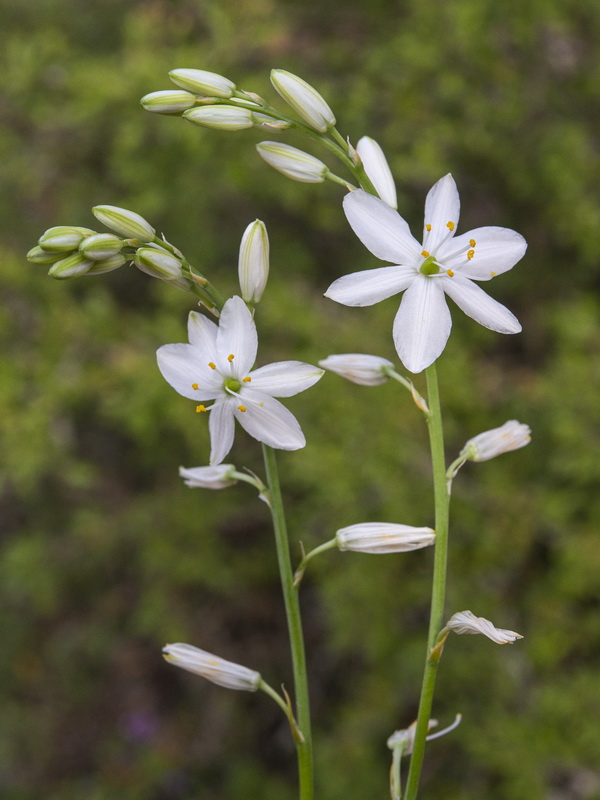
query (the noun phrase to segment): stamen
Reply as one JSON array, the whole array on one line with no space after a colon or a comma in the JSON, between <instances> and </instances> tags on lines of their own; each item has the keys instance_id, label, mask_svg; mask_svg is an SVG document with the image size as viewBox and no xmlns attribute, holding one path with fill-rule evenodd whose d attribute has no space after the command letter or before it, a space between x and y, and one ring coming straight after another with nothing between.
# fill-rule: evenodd
<instances>
[{"instance_id":1,"label":"stamen","mask_svg":"<svg viewBox=\"0 0 600 800\"><path fill-rule=\"evenodd\" d=\"M426 224L426 231L429 232L430 232L432 228L431 224Z\"/></svg>"},{"instance_id":2,"label":"stamen","mask_svg":"<svg viewBox=\"0 0 600 800\"><path fill-rule=\"evenodd\" d=\"M428 251L424 250L421 253L421 254L423 257L427 258L431 255L430 254Z\"/></svg>"},{"instance_id":3,"label":"stamen","mask_svg":"<svg viewBox=\"0 0 600 800\"><path fill-rule=\"evenodd\" d=\"M252 381L251 377L247 376L242 379L242 381L247 383Z\"/></svg>"},{"instance_id":4,"label":"stamen","mask_svg":"<svg viewBox=\"0 0 600 800\"><path fill-rule=\"evenodd\" d=\"M490 275L493 277L497 275L497 273L495 272L490 272Z\"/></svg>"},{"instance_id":5,"label":"stamen","mask_svg":"<svg viewBox=\"0 0 600 800\"><path fill-rule=\"evenodd\" d=\"M202 413L207 411L206 407L205 406L201 404L201 405L196 406L196 413Z\"/></svg>"},{"instance_id":6,"label":"stamen","mask_svg":"<svg viewBox=\"0 0 600 800\"><path fill-rule=\"evenodd\" d=\"M264 407L264 402L260 401L259 403L259 407Z\"/></svg>"},{"instance_id":7,"label":"stamen","mask_svg":"<svg viewBox=\"0 0 600 800\"><path fill-rule=\"evenodd\" d=\"M469 249L471 250L468 250L467 255L468 260L471 260L474 256L475 252L473 249Z\"/></svg>"},{"instance_id":8,"label":"stamen","mask_svg":"<svg viewBox=\"0 0 600 800\"><path fill-rule=\"evenodd\" d=\"M199 385L196 383L194 383L191 385L194 390L198 390L199 389Z\"/></svg>"},{"instance_id":9,"label":"stamen","mask_svg":"<svg viewBox=\"0 0 600 800\"><path fill-rule=\"evenodd\" d=\"M470 239L469 242L470 247L474 248L476 245L476 241L474 239Z\"/></svg>"},{"instance_id":10,"label":"stamen","mask_svg":"<svg viewBox=\"0 0 600 800\"><path fill-rule=\"evenodd\" d=\"M208 365L211 369L216 370L216 366L213 361L209 362L208 361Z\"/></svg>"},{"instance_id":11,"label":"stamen","mask_svg":"<svg viewBox=\"0 0 600 800\"><path fill-rule=\"evenodd\" d=\"M455 223L453 221L449 221L446 223L446 227L451 231L454 231L455 227Z\"/></svg>"},{"instance_id":12,"label":"stamen","mask_svg":"<svg viewBox=\"0 0 600 800\"><path fill-rule=\"evenodd\" d=\"M242 412L246 412L246 407L242 405L240 405L236 408Z\"/></svg>"},{"instance_id":13,"label":"stamen","mask_svg":"<svg viewBox=\"0 0 600 800\"><path fill-rule=\"evenodd\" d=\"M450 269L447 270L447 275L450 277L454 277L454 275L455 273Z\"/></svg>"},{"instance_id":14,"label":"stamen","mask_svg":"<svg viewBox=\"0 0 600 800\"><path fill-rule=\"evenodd\" d=\"M231 363L234 359L234 354L229 354L227 358L227 360Z\"/></svg>"}]
</instances>

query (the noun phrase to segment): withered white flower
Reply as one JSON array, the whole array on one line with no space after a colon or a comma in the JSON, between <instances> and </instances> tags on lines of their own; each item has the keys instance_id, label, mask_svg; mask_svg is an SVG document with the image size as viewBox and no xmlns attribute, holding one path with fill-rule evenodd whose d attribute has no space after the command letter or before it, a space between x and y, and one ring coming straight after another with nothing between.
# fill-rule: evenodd
<instances>
[{"instance_id":1,"label":"withered white flower","mask_svg":"<svg viewBox=\"0 0 600 800\"><path fill-rule=\"evenodd\" d=\"M393 368L393 363L384 358L372 355L348 353L331 355L319 362L319 366L335 373L357 384L368 386L380 385L389 379L385 372L385 368Z\"/></svg>"},{"instance_id":2,"label":"withered white flower","mask_svg":"<svg viewBox=\"0 0 600 800\"><path fill-rule=\"evenodd\" d=\"M232 486L238 481L230 476L236 471L234 465L230 464L220 464L215 466L205 466L190 468L179 467L179 475L183 478L186 485L192 488L203 488L215 490L226 488Z\"/></svg>"},{"instance_id":3,"label":"withered white flower","mask_svg":"<svg viewBox=\"0 0 600 800\"><path fill-rule=\"evenodd\" d=\"M488 280L512 268L525 255L526 243L522 236L513 230L499 227L482 227L456 237L460 206L458 192L453 177L449 173L433 186L426 198L424 232L422 245L413 237L405 220L385 202L361 190L351 192L344 199L344 209L351 226L366 247L377 257L394 265L350 274L335 281L324 295L347 306L368 306L405 291L393 327L393 335L398 354L404 365L413 373L421 372L439 357L449 337L452 321L445 298L446 294L468 315L484 326L501 333L518 333L522 328L511 312L480 289L473 281Z\"/></svg>"},{"instance_id":4,"label":"withered white flower","mask_svg":"<svg viewBox=\"0 0 600 800\"><path fill-rule=\"evenodd\" d=\"M173 665L199 675L216 684L230 689L246 691L257 691L261 681L261 676L258 672L224 659L188 644L181 643L167 644L162 651L165 659Z\"/></svg>"},{"instance_id":5,"label":"withered white flower","mask_svg":"<svg viewBox=\"0 0 600 800\"><path fill-rule=\"evenodd\" d=\"M340 550L344 551L348 550L358 552L378 554L405 552L423 548L435 543L435 531L426 527L419 528L401 524L377 522L370 522L352 525L338 530L336 534L336 541Z\"/></svg>"},{"instance_id":6,"label":"withered white flower","mask_svg":"<svg viewBox=\"0 0 600 800\"><path fill-rule=\"evenodd\" d=\"M531 432L529 426L514 420L509 420L503 425L497 428L486 431L468 440L460 454L468 460L477 461L485 461L504 453L519 449L527 445L531 440Z\"/></svg>"},{"instance_id":7,"label":"withered white flower","mask_svg":"<svg viewBox=\"0 0 600 800\"><path fill-rule=\"evenodd\" d=\"M501 644L512 643L519 639L523 638L523 636L513 631L508 630L495 627L492 622L482 617L477 617L469 610L455 613L446 624L445 628L453 631L458 634L482 634L497 644Z\"/></svg>"}]
</instances>

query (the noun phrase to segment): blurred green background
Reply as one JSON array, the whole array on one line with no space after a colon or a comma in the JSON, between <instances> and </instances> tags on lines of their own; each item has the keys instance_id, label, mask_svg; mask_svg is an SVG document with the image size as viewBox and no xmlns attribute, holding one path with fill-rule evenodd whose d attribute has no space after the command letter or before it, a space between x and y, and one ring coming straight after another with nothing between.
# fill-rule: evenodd
<instances>
[{"instance_id":1,"label":"blurred green background","mask_svg":"<svg viewBox=\"0 0 600 800\"><path fill-rule=\"evenodd\" d=\"M453 309L455 329L439 366L450 458L469 437L513 417L531 424L535 439L526 450L463 469L454 487L448 614L467 608L527 637L513 647L499 648L481 637L452 637L444 653L434 711L442 726L463 712L463 726L428 749L422 796L465 800L600 799L600 539L599 299L600 227L598 76L600 5L589 0L401 0L300 3L282 0L8 0L0 5L2 77L0 152L2 255L0 422L2 458L0 568L0 795L7 800L292 799L295 795L295 754L279 710L266 697L228 692L163 664L159 649L166 641L187 641L261 671L271 684L292 683L268 513L247 485L215 493L186 489L176 468L207 463L207 424L158 375L154 352L162 343L182 341L191 298L129 267L101 277L56 282L23 257L45 228L62 223L98 227L89 209L102 202L132 208L145 216L228 294L236 291L237 250L244 227L258 216L268 224L272 249L272 279L260 309L261 363L292 357L314 362L332 352L369 352L395 359L390 330L397 297L369 309L345 309L321 298L333 278L376 263L351 232L342 214L340 187L294 184L264 165L253 150L262 132L218 133L140 110L139 96L169 86L167 70L177 67L209 68L275 101L268 79L270 67L290 69L314 84L334 107L343 136L373 135L384 147L397 180L400 211L419 232L425 192L446 171L455 174L462 200L461 230L495 223L523 232L530 248L521 264L488 287L524 323L522 336L493 335ZM389 734L414 720L425 640L432 553L383 557L326 553L309 569L302 591L315 717L319 800L388 797ZM399 387L359 388L329 373L313 390L288 402L304 426L308 447L280 459L294 551L323 542L341 525L372 519L432 524L427 437L418 412ZM259 447L238 435L231 461L262 472Z\"/></svg>"}]
</instances>

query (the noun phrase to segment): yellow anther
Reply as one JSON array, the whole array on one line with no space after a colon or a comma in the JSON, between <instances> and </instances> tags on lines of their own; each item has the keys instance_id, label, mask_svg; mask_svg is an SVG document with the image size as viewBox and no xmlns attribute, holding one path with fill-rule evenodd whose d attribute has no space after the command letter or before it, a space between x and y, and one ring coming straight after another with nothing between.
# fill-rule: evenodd
<instances>
[{"instance_id":1,"label":"yellow anther","mask_svg":"<svg viewBox=\"0 0 600 800\"><path fill-rule=\"evenodd\" d=\"M493 277L497 275L497 273L496 272L492 272L489 274Z\"/></svg>"},{"instance_id":2,"label":"yellow anther","mask_svg":"<svg viewBox=\"0 0 600 800\"><path fill-rule=\"evenodd\" d=\"M469 242L470 247L474 248L476 245L476 241L474 239L470 239Z\"/></svg>"},{"instance_id":3,"label":"yellow anther","mask_svg":"<svg viewBox=\"0 0 600 800\"><path fill-rule=\"evenodd\" d=\"M248 383L252 381L251 377L247 376L242 379L243 382L247 382Z\"/></svg>"},{"instance_id":4,"label":"yellow anther","mask_svg":"<svg viewBox=\"0 0 600 800\"><path fill-rule=\"evenodd\" d=\"M470 260L474 257L475 251L472 249L471 249L467 252L467 256L468 260Z\"/></svg>"},{"instance_id":5,"label":"yellow anther","mask_svg":"<svg viewBox=\"0 0 600 800\"><path fill-rule=\"evenodd\" d=\"M426 231L429 232L430 232L432 228L431 224L426 224Z\"/></svg>"},{"instance_id":6,"label":"yellow anther","mask_svg":"<svg viewBox=\"0 0 600 800\"><path fill-rule=\"evenodd\" d=\"M231 363L234 359L234 354L229 354L227 358L227 360Z\"/></svg>"},{"instance_id":7,"label":"yellow anther","mask_svg":"<svg viewBox=\"0 0 600 800\"><path fill-rule=\"evenodd\" d=\"M216 368L216 364L215 366L214 362L208 362L208 366L212 369L215 370Z\"/></svg>"},{"instance_id":8,"label":"yellow anther","mask_svg":"<svg viewBox=\"0 0 600 800\"><path fill-rule=\"evenodd\" d=\"M206 407L203 405L199 405L197 406L196 407L196 413L202 413L207 411Z\"/></svg>"},{"instance_id":9,"label":"yellow anther","mask_svg":"<svg viewBox=\"0 0 600 800\"><path fill-rule=\"evenodd\" d=\"M236 408L242 412L246 412L246 407L242 405L240 405Z\"/></svg>"},{"instance_id":10,"label":"yellow anther","mask_svg":"<svg viewBox=\"0 0 600 800\"><path fill-rule=\"evenodd\" d=\"M262 402L259 402L259 406L262 407L264 407L264 402L260 401Z\"/></svg>"},{"instance_id":11,"label":"yellow anther","mask_svg":"<svg viewBox=\"0 0 600 800\"><path fill-rule=\"evenodd\" d=\"M450 277L454 277L454 275L455 273L450 269L447 270L447 275Z\"/></svg>"},{"instance_id":12,"label":"yellow anther","mask_svg":"<svg viewBox=\"0 0 600 800\"><path fill-rule=\"evenodd\" d=\"M455 227L455 223L453 221L449 221L446 223L446 227L451 231L454 231Z\"/></svg>"},{"instance_id":13,"label":"yellow anther","mask_svg":"<svg viewBox=\"0 0 600 800\"><path fill-rule=\"evenodd\" d=\"M199 385L197 383L193 383L192 386L192 387L194 390L198 390L199 389Z\"/></svg>"},{"instance_id":14,"label":"yellow anther","mask_svg":"<svg viewBox=\"0 0 600 800\"><path fill-rule=\"evenodd\" d=\"M430 254L428 251L424 250L421 253L421 254L423 257L427 258L431 255Z\"/></svg>"}]
</instances>

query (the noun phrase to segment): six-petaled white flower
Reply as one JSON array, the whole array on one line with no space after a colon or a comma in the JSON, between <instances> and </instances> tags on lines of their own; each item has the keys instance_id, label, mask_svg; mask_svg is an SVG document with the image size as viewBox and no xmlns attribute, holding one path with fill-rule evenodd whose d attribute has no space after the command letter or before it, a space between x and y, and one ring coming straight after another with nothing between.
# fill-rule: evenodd
<instances>
[{"instance_id":1,"label":"six-petaled white flower","mask_svg":"<svg viewBox=\"0 0 600 800\"><path fill-rule=\"evenodd\" d=\"M250 312L241 297L232 297L225 303L218 326L197 312L190 312L188 326L189 344L171 344L161 347L157 352L158 365L163 376L178 393L197 402L196 411L210 411L211 465L219 464L229 452L233 443L235 418L251 436L272 447L287 450L295 450L305 446L305 439L297 419L274 397L290 397L312 386L323 375L323 370L299 361L277 362L252 370L258 346L256 328ZM208 401L213 401L211 407L203 404Z\"/></svg>"},{"instance_id":2,"label":"six-petaled white flower","mask_svg":"<svg viewBox=\"0 0 600 800\"><path fill-rule=\"evenodd\" d=\"M428 193L425 206L424 234L422 245L413 237L405 220L387 204L361 190L352 192L344 198L344 209L351 226L366 247L377 257L394 265L359 272L337 279L324 295L347 306L368 306L401 292L405 292L393 326L394 341L400 359L411 372L418 373L434 362L444 349L451 330L451 317L445 298L445 293L468 315L484 326L500 333L517 333L522 329L515 316L505 307L490 297L472 281L487 280L512 268L524 255L527 246L524 238L514 230L498 227L482 227L455 237L460 207L458 192L452 176L448 174L437 182Z\"/></svg>"}]
</instances>

